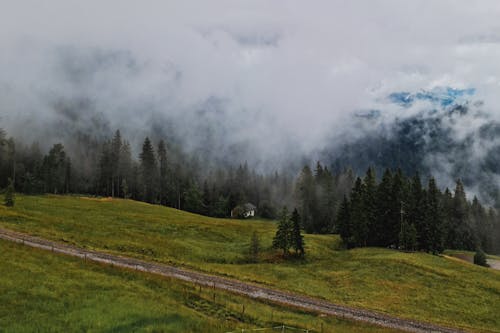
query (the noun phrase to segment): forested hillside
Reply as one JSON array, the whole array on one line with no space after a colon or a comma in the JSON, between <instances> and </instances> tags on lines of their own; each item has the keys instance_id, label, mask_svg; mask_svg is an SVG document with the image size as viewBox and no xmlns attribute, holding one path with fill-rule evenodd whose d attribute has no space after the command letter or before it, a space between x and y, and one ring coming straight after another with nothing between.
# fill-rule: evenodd
<instances>
[{"instance_id":1,"label":"forested hillside","mask_svg":"<svg viewBox=\"0 0 500 333\"><path fill-rule=\"evenodd\" d=\"M173 146L160 139L156 144L146 137L137 157L133 156L131 144L118 130L110 140L101 141L93 140L88 136L78 136L78 145L68 149L61 143L55 143L47 153L42 152L36 143L27 146L1 134L0 176L1 186L5 187L10 180L17 191L27 194L51 193L56 194L77 193L133 199L172 207L209 216L228 217L235 206L248 202L255 203L259 217L274 219L283 206L297 208L301 218L301 225L307 233L341 233L347 247L362 246L400 247L409 250L419 249L437 253L445 248L474 250L478 247L488 252L499 252L499 214L492 208L484 207L475 196L470 203L467 198L462 184L459 180L453 193L448 189L440 190L432 177L428 179L428 187L423 188L419 174L410 179L400 170L386 170L379 183L374 169L370 168L362 181L349 169L333 170L317 162L315 170L306 165L298 175L285 171L263 174L249 168L245 162L234 168L230 167L208 168L194 156L183 153L181 147Z\"/></svg>"}]
</instances>

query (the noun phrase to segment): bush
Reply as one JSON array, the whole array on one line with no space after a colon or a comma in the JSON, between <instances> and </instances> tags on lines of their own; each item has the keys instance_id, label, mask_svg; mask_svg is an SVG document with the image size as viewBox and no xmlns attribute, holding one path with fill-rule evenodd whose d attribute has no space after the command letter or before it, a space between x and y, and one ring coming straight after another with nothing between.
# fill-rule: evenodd
<instances>
[{"instance_id":1,"label":"bush","mask_svg":"<svg viewBox=\"0 0 500 333\"><path fill-rule=\"evenodd\" d=\"M479 248L478 247L474 256L474 264L486 267L490 267L489 266L487 263L487 259L485 253Z\"/></svg>"}]
</instances>

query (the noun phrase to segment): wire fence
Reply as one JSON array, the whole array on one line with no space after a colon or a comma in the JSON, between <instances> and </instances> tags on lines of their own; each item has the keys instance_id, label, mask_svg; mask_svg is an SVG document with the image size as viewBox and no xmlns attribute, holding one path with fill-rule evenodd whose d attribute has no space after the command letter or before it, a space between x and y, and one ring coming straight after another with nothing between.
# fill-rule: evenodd
<instances>
[{"instance_id":1,"label":"wire fence","mask_svg":"<svg viewBox=\"0 0 500 333\"><path fill-rule=\"evenodd\" d=\"M296 328L295 327L291 327L284 325L280 325L282 326L278 326L266 328L242 329L244 328L233 331L225 332L226 333L232 333L253 332L259 332L266 331L283 332L281 333L290 332L301 332L310 333L314 332L312 330Z\"/></svg>"}]
</instances>

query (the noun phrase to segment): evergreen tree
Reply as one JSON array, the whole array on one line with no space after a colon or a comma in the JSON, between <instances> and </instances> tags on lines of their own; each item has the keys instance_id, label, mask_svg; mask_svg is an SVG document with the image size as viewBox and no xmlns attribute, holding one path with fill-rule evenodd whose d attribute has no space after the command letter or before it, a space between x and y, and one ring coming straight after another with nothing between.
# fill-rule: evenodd
<instances>
[{"instance_id":1,"label":"evergreen tree","mask_svg":"<svg viewBox=\"0 0 500 333\"><path fill-rule=\"evenodd\" d=\"M13 180L9 178L8 181L9 184L8 185L5 192L5 200L4 202L6 207L13 207L15 203L15 195L14 184Z\"/></svg>"},{"instance_id":2,"label":"evergreen tree","mask_svg":"<svg viewBox=\"0 0 500 333\"><path fill-rule=\"evenodd\" d=\"M292 246L294 249L296 254L302 256L304 256L305 252L304 247L304 242L303 237L301 233L300 222L300 216L297 210L298 209L294 209L291 219L292 229L292 233L291 237L292 241Z\"/></svg>"},{"instance_id":3,"label":"evergreen tree","mask_svg":"<svg viewBox=\"0 0 500 333\"><path fill-rule=\"evenodd\" d=\"M69 183L68 174L68 166L69 160L66 155L63 144L55 144L50 150L48 155L44 157L43 166L44 173L43 178L45 185L45 191L56 194L60 193L64 193L67 188Z\"/></svg>"},{"instance_id":4,"label":"evergreen tree","mask_svg":"<svg viewBox=\"0 0 500 333\"><path fill-rule=\"evenodd\" d=\"M274 238L273 239L273 248L282 250L284 257L288 255L290 247L294 244L292 244L291 220L286 207L284 207L282 211L280 220L279 221L277 230Z\"/></svg>"},{"instance_id":5,"label":"evergreen tree","mask_svg":"<svg viewBox=\"0 0 500 333\"><path fill-rule=\"evenodd\" d=\"M184 205L184 209L191 212L199 214L203 213L204 210L202 194L197 185L193 182L186 192Z\"/></svg>"},{"instance_id":6,"label":"evergreen tree","mask_svg":"<svg viewBox=\"0 0 500 333\"><path fill-rule=\"evenodd\" d=\"M355 246L354 242L351 228L350 209L350 205L348 200L346 196L344 196L339 209L337 217L337 231L346 247L351 248Z\"/></svg>"},{"instance_id":7,"label":"evergreen tree","mask_svg":"<svg viewBox=\"0 0 500 333\"><path fill-rule=\"evenodd\" d=\"M111 196L119 195L120 187L120 177L119 173L120 169L120 161L122 146L122 142L120 130L117 130L113 138L111 143L110 160L110 166L111 188Z\"/></svg>"},{"instance_id":8,"label":"evergreen tree","mask_svg":"<svg viewBox=\"0 0 500 333\"><path fill-rule=\"evenodd\" d=\"M406 208L406 217L409 224L413 224L417 231L417 240L419 248L426 250L429 249L430 228L427 222L426 215L426 202L425 198L426 194L422 186L419 174L417 172L410 182L410 186L408 198L408 202Z\"/></svg>"},{"instance_id":9,"label":"evergreen tree","mask_svg":"<svg viewBox=\"0 0 500 333\"><path fill-rule=\"evenodd\" d=\"M464 188L461 180L457 180L453 201L451 221L451 227L448 236L448 242L451 248L458 249L473 250L475 246L474 236L470 226L469 213L469 208Z\"/></svg>"},{"instance_id":10,"label":"evergreen tree","mask_svg":"<svg viewBox=\"0 0 500 333\"><path fill-rule=\"evenodd\" d=\"M167 204L167 200L168 168L167 152L165 142L161 139L158 145L158 151L159 173L159 192L160 204L165 205Z\"/></svg>"},{"instance_id":11,"label":"evergreen tree","mask_svg":"<svg viewBox=\"0 0 500 333\"><path fill-rule=\"evenodd\" d=\"M366 213L365 198L365 186L359 176L356 180L353 190L351 194L350 207L351 208L350 213L351 228L353 243L354 246L358 247L367 246L368 236L369 236L368 221Z\"/></svg>"},{"instance_id":12,"label":"evergreen tree","mask_svg":"<svg viewBox=\"0 0 500 333\"><path fill-rule=\"evenodd\" d=\"M156 191L157 167L155 154L151 142L147 136L142 147L142 151L140 155L141 167L141 173L143 192L143 200L150 203L154 203L156 200Z\"/></svg>"},{"instance_id":13,"label":"evergreen tree","mask_svg":"<svg viewBox=\"0 0 500 333\"><path fill-rule=\"evenodd\" d=\"M395 174L394 173L392 184L390 200L391 204L390 215L386 223L387 228L386 229L388 240L388 244L391 246L398 244L400 231L402 227L402 217L405 212L405 204L407 197L406 179L402 173L402 172L399 168Z\"/></svg>"},{"instance_id":14,"label":"evergreen tree","mask_svg":"<svg viewBox=\"0 0 500 333\"><path fill-rule=\"evenodd\" d=\"M475 253L473 261L474 261L474 264L482 266L489 267L489 266L487 263L487 259L485 253L481 250L483 249L478 248Z\"/></svg>"},{"instance_id":15,"label":"evergreen tree","mask_svg":"<svg viewBox=\"0 0 500 333\"><path fill-rule=\"evenodd\" d=\"M364 187L363 198L366 217L366 224L367 232L366 239L365 243L370 246L377 246L378 240L372 235L375 235L377 231L377 198L377 185L375 171L370 167L367 171L364 180Z\"/></svg>"},{"instance_id":16,"label":"evergreen tree","mask_svg":"<svg viewBox=\"0 0 500 333\"><path fill-rule=\"evenodd\" d=\"M314 184L314 178L311 170L309 166L305 166L302 170L297 183L297 192L298 200L300 204L300 212L302 219L302 224L307 233L312 233L316 231L314 225L314 215L316 203L316 196Z\"/></svg>"},{"instance_id":17,"label":"evergreen tree","mask_svg":"<svg viewBox=\"0 0 500 333\"><path fill-rule=\"evenodd\" d=\"M416 249L417 243L417 232L415 227L413 224L409 224L407 221L403 220L399 236L399 244L400 248L405 250L408 251L413 251Z\"/></svg>"},{"instance_id":18,"label":"evergreen tree","mask_svg":"<svg viewBox=\"0 0 500 333\"><path fill-rule=\"evenodd\" d=\"M393 183L392 185L393 177L391 171L386 169L382 177L382 179L377 189L377 194L376 216L377 218L374 230L371 231L371 236L373 239L373 245L387 247L394 244L391 232L387 232L393 228L391 224L393 218L399 211L394 212L395 207L393 201L395 200L393 197Z\"/></svg>"},{"instance_id":19,"label":"evergreen tree","mask_svg":"<svg viewBox=\"0 0 500 333\"><path fill-rule=\"evenodd\" d=\"M434 178L430 178L429 181L426 199L425 214L426 238L427 236L426 242L427 246L426 249L434 254L441 253L444 249L443 245L444 237L444 225L443 208L440 202L441 194L437 186Z\"/></svg>"}]
</instances>

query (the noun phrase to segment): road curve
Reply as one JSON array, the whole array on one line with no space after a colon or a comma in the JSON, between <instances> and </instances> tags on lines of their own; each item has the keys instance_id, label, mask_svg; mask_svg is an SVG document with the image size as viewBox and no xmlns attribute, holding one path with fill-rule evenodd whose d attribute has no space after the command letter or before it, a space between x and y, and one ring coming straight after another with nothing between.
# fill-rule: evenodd
<instances>
[{"instance_id":1,"label":"road curve","mask_svg":"<svg viewBox=\"0 0 500 333\"><path fill-rule=\"evenodd\" d=\"M322 300L269 288L232 279L220 277L167 265L149 262L133 258L109 254L102 252L88 250L55 242L0 228L0 239L21 243L27 246L46 250L92 261L163 276L223 290L250 297L255 299L268 301L286 306L300 308L308 311L360 321L385 327L399 329L404 331L421 333L426 332L453 333L461 333L465 331L412 320L403 319L371 311L338 305Z\"/></svg>"}]
</instances>

